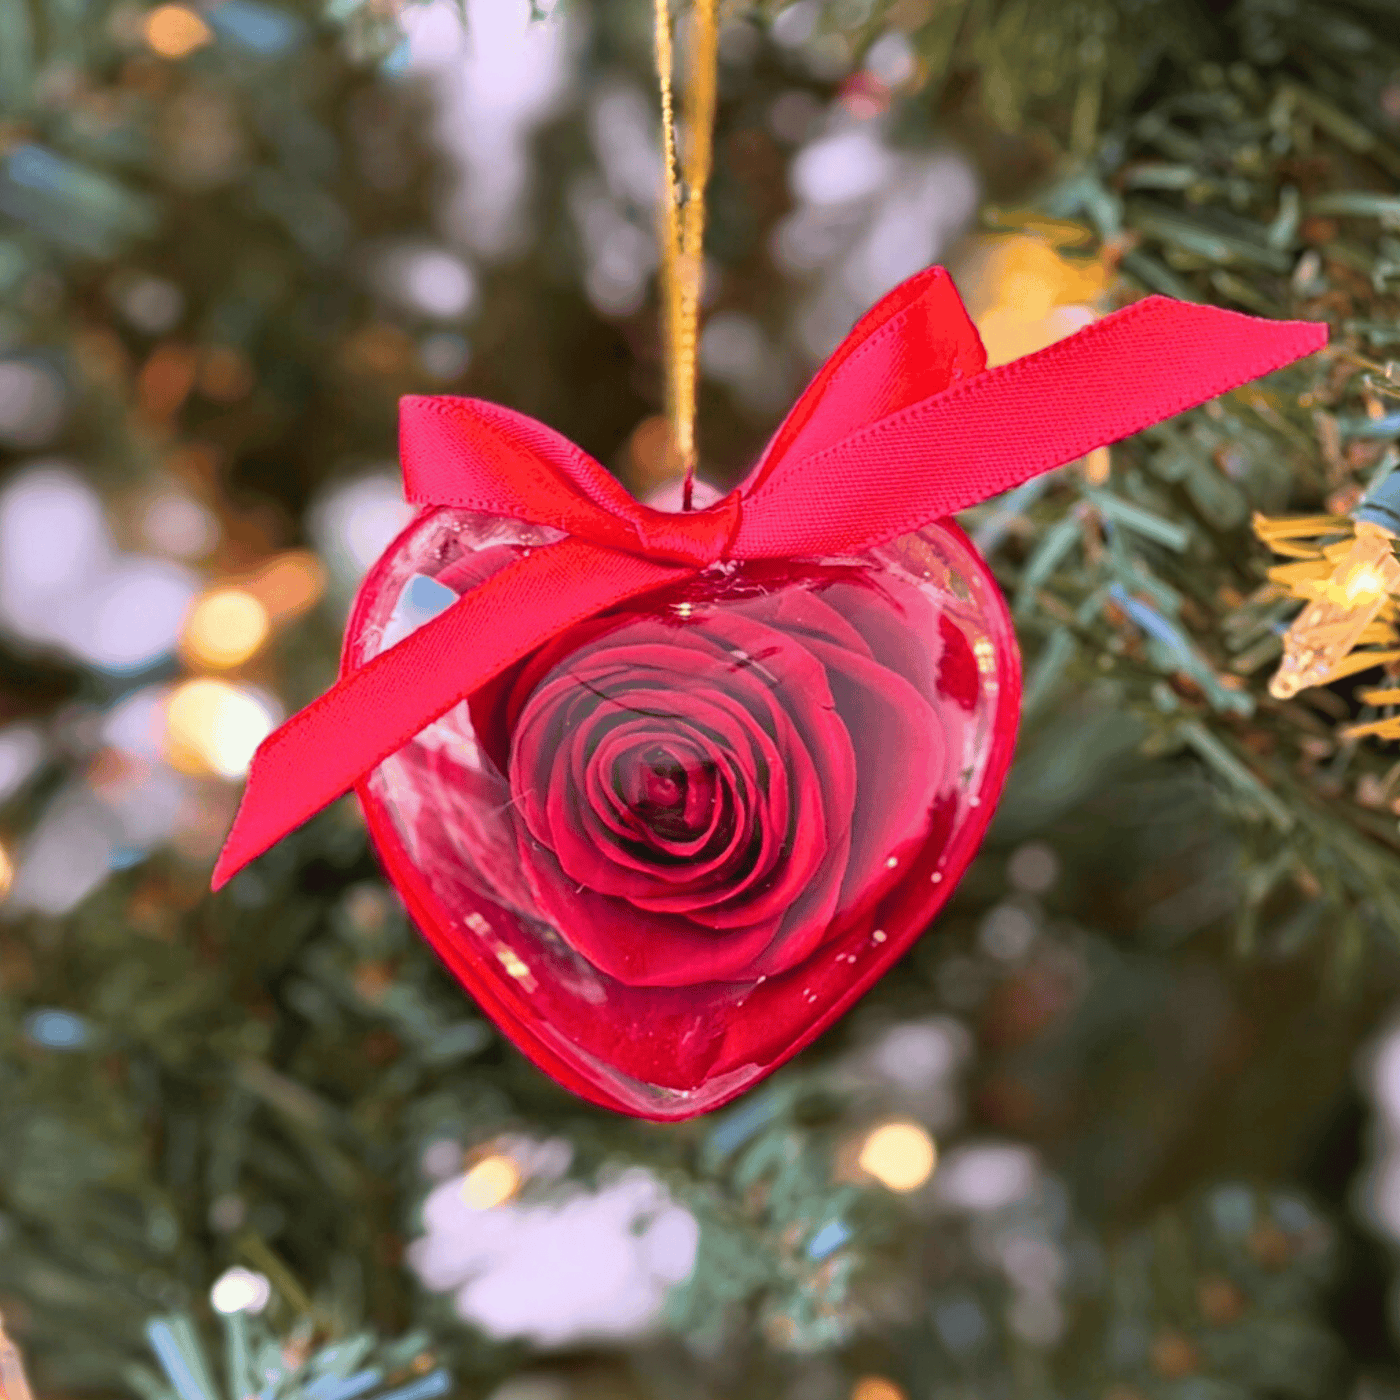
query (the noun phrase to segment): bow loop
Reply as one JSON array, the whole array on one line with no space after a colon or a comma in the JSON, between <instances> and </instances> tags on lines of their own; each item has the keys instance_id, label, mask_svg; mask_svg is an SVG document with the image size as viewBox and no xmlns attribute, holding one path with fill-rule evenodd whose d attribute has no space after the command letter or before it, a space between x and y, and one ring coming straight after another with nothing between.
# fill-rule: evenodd
<instances>
[{"instance_id":1,"label":"bow loop","mask_svg":"<svg viewBox=\"0 0 1400 1400\"><path fill-rule=\"evenodd\" d=\"M752 496L784 461L799 459L835 445L857 428L867 426L984 371L987 357L977 332L946 269L934 265L902 283L863 316L795 403L740 490Z\"/></svg>"},{"instance_id":2,"label":"bow loop","mask_svg":"<svg viewBox=\"0 0 1400 1400\"><path fill-rule=\"evenodd\" d=\"M450 505L552 527L594 545L670 564L702 569L726 556L739 528L741 501L735 492L703 510L675 513L656 510L637 501L602 465L554 430L523 414L482 400L441 396L406 396L401 402L400 440L406 496L412 503L428 506Z\"/></svg>"},{"instance_id":3,"label":"bow loop","mask_svg":"<svg viewBox=\"0 0 1400 1400\"><path fill-rule=\"evenodd\" d=\"M447 396L405 396L400 402L400 452L407 500L426 507L448 505L552 527L602 547L638 554L646 510L603 466L562 435L529 416L484 400Z\"/></svg>"}]
</instances>

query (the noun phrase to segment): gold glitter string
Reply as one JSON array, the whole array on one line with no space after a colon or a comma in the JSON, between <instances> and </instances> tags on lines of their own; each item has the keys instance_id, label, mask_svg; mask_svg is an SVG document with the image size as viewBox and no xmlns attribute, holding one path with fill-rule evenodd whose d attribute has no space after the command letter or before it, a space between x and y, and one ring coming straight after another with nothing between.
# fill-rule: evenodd
<instances>
[{"instance_id":1,"label":"gold glitter string","mask_svg":"<svg viewBox=\"0 0 1400 1400\"><path fill-rule=\"evenodd\" d=\"M712 162L717 82L718 19L717 0L695 0L692 11L694 23L685 106L685 145L682 161L677 159L672 82L674 58L669 0L654 0L656 62L661 98L663 137L664 193L661 220L661 256L666 346L668 409L675 447L684 470L683 509L691 509L697 456L695 431L699 307L703 274L704 197Z\"/></svg>"}]
</instances>

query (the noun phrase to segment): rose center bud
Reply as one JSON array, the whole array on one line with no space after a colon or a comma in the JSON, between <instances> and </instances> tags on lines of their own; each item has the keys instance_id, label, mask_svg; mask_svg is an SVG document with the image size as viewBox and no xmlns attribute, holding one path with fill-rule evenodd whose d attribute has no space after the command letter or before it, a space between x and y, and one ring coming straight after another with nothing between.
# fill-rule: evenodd
<instances>
[{"instance_id":1,"label":"rose center bud","mask_svg":"<svg viewBox=\"0 0 1400 1400\"><path fill-rule=\"evenodd\" d=\"M698 761L693 755L676 753L665 745L658 744L630 754L622 761L619 788L630 810L639 822L663 840L686 840L703 831L709 823L714 801L713 766Z\"/></svg>"}]
</instances>

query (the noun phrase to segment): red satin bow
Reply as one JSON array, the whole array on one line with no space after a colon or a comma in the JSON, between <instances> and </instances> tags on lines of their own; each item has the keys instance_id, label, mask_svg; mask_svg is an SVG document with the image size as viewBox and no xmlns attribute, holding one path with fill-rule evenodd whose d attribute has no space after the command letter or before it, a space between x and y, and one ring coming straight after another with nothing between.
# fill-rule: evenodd
<instances>
[{"instance_id":1,"label":"red satin bow","mask_svg":"<svg viewBox=\"0 0 1400 1400\"><path fill-rule=\"evenodd\" d=\"M702 512L664 513L639 504L594 460L545 425L500 406L468 398L408 397L401 406L401 452L407 499L423 505L451 505L555 527L569 537L521 558L327 692L269 736L255 754L242 804L212 877L214 888L361 779L431 722L558 633L609 607L723 560L852 554L940 519L1316 350L1327 342L1325 325L1271 321L1151 296L1035 354L988 372L980 340L945 270L932 267L895 289L862 319L804 392L744 484Z\"/></svg>"}]
</instances>

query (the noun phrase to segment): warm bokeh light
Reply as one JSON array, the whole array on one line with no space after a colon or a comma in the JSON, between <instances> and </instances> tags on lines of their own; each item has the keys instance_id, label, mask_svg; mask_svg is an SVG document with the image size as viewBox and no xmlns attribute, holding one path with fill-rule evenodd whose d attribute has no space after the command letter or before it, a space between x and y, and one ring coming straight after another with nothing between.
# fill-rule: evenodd
<instances>
[{"instance_id":1,"label":"warm bokeh light","mask_svg":"<svg viewBox=\"0 0 1400 1400\"><path fill-rule=\"evenodd\" d=\"M157 7L148 14L143 25L145 39L150 48L160 56L173 59L182 58L213 41L213 34L209 27L196 12L182 5L166 4Z\"/></svg>"},{"instance_id":2,"label":"warm bokeh light","mask_svg":"<svg viewBox=\"0 0 1400 1400\"><path fill-rule=\"evenodd\" d=\"M206 350L198 372L197 386L205 396L221 403L231 403L246 396L255 385L255 371L247 356L233 347L217 346Z\"/></svg>"},{"instance_id":3,"label":"warm bokeh light","mask_svg":"<svg viewBox=\"0 0 1400 1400\"><path fill-rule=\"evenodd\" d=\"M227 1315L242 1312L259 1313L265 1308L271 1297L271 1286L266 1276L241 1267L233 1267L222 1274L211 1289L210 1302L217 1312Z\"/></svg>"},{"instance_id":4,"label":"warm bokeh light","mask_svg":"<svg viewBox=\"0 0 1400 1400\"><path fill-rule=\"evenodd\" d=\"M259 744L271 731L276 721L268 704L251 691L220 680L206 678L188 681L175 690L166 705L166 756L171 765L184 772L195 774L212 774L231 779L244 775Z\"/></svg>"},{"instance_id":5,"label":"warm bokeh light","mask_svg":"<svg viewBox=\"0 0 1400 1400\"><path fill-rule=\"evenodd\" d=\"M242 588L221 588L210 592L197 600L186 621L181 647L191 664L202 667L225 668L236 666L247 660L262 646L271 631L268 611L256 596Z\"/></svg>"},{"instance_id":6,"label":"warm bokeh light","mask_svg":"<svg viewBox=\"0 0 1400 1400\"><path fill-rule=\"evenodd\" d=\"M654 415L640 420L628 441L629 482L638 498L644 498L659 487L683 475L683 466L674 445L670 423L665 415Z\"/></svg>"},{"instance_id":7,"label":"warm bokeh light","mask_svg":"<svg viewBox=\"0 0 1400 1400\"><path fill-rule=\"evenodd\" d=\"M315 605L325 593L327 579L326 567L314 552L302 549L286 551L275 556L241 585L261 603L274 623L280 623L300 615Z\"/></svg>"},{"instance_id":8,"label":"warm bokeh light","mask_svg":"<svg viewBox=\"0 0 1400 1400\"><path fill-rule=\"evenodd\" d=\"M991 366L1000 365L1040 349L1088 325L1096 318L1095 304L1108 289L1112 279L1108 264L1102 259L1071 258L1063 255L1055 237L1034 233L1019 233L997 238L988 245L974 276L969 302Z\"/></svg>"},{"instance_id":9,"label":"warm bokeh light","mask_svg":"<svg viewBox=\"0 0 1400 1400\"><path fill-rule=\"evenodd\" d=\"M151 500L140 521L141 533L148 544L160 552L181 559L196 559L206 555L217 541L220 533L220 524L211 510L191 497L176 491L164 491Z\"/></svg>"},{"instance_id":10,"label":"warm bokeh light","mask_svg":"<svg viewBox=\"0 0 1400 1400\"><path fill-rule=\"evenodd\" d=\"M1084 471L1090 482L1095 485L1105 485L1111 474L1112 457L1109 446L1101 446L1090 451L1084 458Z\"/></svg>"},{"instance_id":11,"label":"warm bokeh light","mask_svg":"<svg viewBox=\"0 0 1400 1400\"><path fill-rule=\"evenodd\" d=\"M462 1196L466 1203L474 1209L487 1210L503 1204L515 1195L521 1183L521 1173L516 1163L506 1155L494 1154L476 1163L465 1176L462 1186Z\"/></svg>"},{"instance_id":12,"label":"warm bokeh light","mask_svg":"<svg viewBox=\"0 0 1400 1400\"><path fill-rule=\"evenodd\" d=\"M923 1185L933 1173L937 1160L937 1150L932 1137L918 1124L907 1122L892 1122L876 1128L865 1138L857 1161L862 1170L892 1190L903 1192L912 1191Z\"/></svg>"},{"instance_id":13,"label":"warm bokeh light","mask_svg":"<svg viewBox=\"0 0 1400 1400\"><path fill-rule=\"evenodd\" d=\"M4 899L13 885L14 877L14 866L4 847L0 845L0 900Z\"/></svg>"},{"instance_id":14,"label":"warm bokeh light","mask_svg":"<svg viewBox=\"0 0 1400 1400\"><path fill-rule=\"evenodd\" d=\"M857 1380L851 1392L851 1400L907 1400L906 1394L898 1385L884 1377L876 1376L867 1376Z\"/></svg>"}]
</instances>

